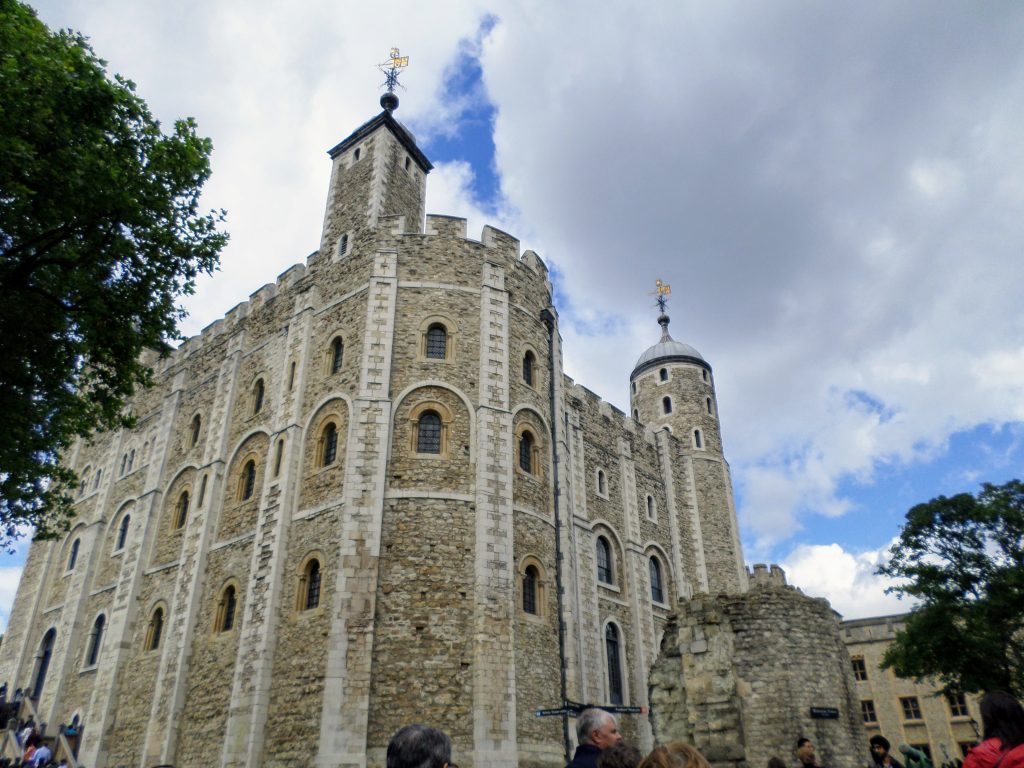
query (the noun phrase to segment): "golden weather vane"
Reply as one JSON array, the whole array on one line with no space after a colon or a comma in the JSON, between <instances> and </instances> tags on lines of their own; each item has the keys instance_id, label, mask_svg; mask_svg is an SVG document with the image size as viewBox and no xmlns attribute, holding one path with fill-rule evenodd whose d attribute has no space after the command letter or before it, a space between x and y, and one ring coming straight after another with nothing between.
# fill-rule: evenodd
<instances>
[{"instance_id":1,"label":"golden weather vane","mask_svg":"<svg viewBox=\"0 0 1024 768\"><path fill-rule=\"evenodd\" d=\"M671 286L660 279L656 279L655 283L656 289L651 295L657 295L657 305L662 313L664 314L666 310L666 297L671 294Z\"/></svg>"},{"instance_id":2,"label":"golden weather vane","mask_svg":"<svg viewBox=\"0 0 1024 768\"><path fill-rule=\"evenodd\" d=\"M379 69L385 74L386 78L385 86L387 87L388 92L393 92L396 85L401 85L398 81L398 77L402 69L408 66L409 62L409 56L401 56L398 47L390 48L389 60L378 65Z\"/></svg>"}]
</instances>

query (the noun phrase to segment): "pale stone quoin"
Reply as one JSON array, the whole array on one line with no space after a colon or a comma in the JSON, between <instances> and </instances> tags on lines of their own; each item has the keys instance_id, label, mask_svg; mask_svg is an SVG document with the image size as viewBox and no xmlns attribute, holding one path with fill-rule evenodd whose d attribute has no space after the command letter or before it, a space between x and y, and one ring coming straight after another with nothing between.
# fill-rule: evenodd
<instances>
[{"instance_id":1,"label":"pale stone quoin","mask_svg":"<svg viewBox=\"0 0 1024 768\"><path fill-rule=\"evenodd\" d=\"M383 766L388 739L405 723L424 722L449 734L462 766L556 766L565 761L563 718L534 716L537 709L559 707L563 697L583 703L666 707L662 714L620 716L625 737L645 750L676 728L721 764L744 764L785 748L809 722L805 703L841 707L840 736L823 726L816 738L831 759L852 758L849 667L831 611L786 587L780 572L744 568L711 366L694 348L671 339L666 317L661 341L642 354L629 382L632 412L625 415L565 375L551 284L543 261L507 233L485 226L479 240L468 239L464 219L424 215L425 180L432 167L409 132L386 110L330 150L332 168L320 248L162 360L154 359L156 385L131 400L138 425L79 444L65 460L83 475L74 526L62 540L32 545L0 653L0 681L36 692L37 721L84 723L78 761L85 766ZM832 682L792 701L747 676L762 649L790 670ZM648 676L656 666L658 702L649 702ZM798 633L799 657L789 658L786 643ZM807 626L795 634L786 616L802 616ZM753 627L762 642L736 639Z\"/></svg>"}]
</instances>

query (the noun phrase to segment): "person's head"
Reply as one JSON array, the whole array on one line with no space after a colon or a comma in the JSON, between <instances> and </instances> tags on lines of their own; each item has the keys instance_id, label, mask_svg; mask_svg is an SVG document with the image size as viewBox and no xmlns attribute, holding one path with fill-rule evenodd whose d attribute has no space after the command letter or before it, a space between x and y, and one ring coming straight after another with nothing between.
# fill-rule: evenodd
<instances>
[{"instance_id":1,"label":"person's head","mask_svg":"<svg viewBox=\"0 0 1024 768\"><path fill-rule=\"evenodd\" d=\"M796 755L801 762L806 765L813 765L815 759L814 746L810 739L802 737L797 740Z\"/></svg>"},{"instance_id":2,"label":"person's head","mask_svg":"<svg viewBox=\"0 0 1024 768\"><path fill-rule=\"evenodd\" d=\"M674 741L653 750L643 761L638 768L711 768L709 763L699 751L684 742Z\"/></svg>"},{"instance_id":3,"label":"person's head","mask_svg":"<svg viewBox=\"0 0 1024 768\"><path fill-rule=\"evenodd\" d=\"M444 768L451 762L451 743L449 737L440 730L419 724L412 724L399 729L392 737L387 748L386 759L387 768Z\"/></svg>"},{"instance_id":4,"label":"person's head","mask_svg":"<svg viewBox=\"0 0 1024 768\"><path fill-rule=\"evenodd\" d=\"M985 694L980 701L980 709L983 725L983 735L985 739L998 738L1004 748L1011 748L1024 743L1024 709L1018 701L1011 695L1002 691L993 691Z\"/></svg>"},{"instance_id":5,"label":"person's head","mask_svg":"<svg viewBox=\"0 0 1024 768\"><path fill-rule=\"evenodd\" d=\"M771 756L768 761L767 768L786 768L784 761L780 758L776 756Z\"/></svg>"},{"instance_id":6,"label":"person's head","mask_svg":"<svg viewBox=\"0 0 1024 768\"><path fill-rule=\"evenodd\" d=\"M638 749L630 745L620 742L602 750L597 762L597 768L637 768L643 758L643 756Z\"/></svg>"},{"instance_id":7,"label":"person's head","mask_svg":"<svg viewBox=\"0 0 1024 768\"><path fill-rule=\"evenodd\" d=\"M581 712L577 720L577 737L580 744L590 744L603 750L621 742L622 738L615 717L602 709L591 708Z\"/></svg>"},{"instance_id":8,"label":"person's head","mask_svg":"<svg viewBox=\"0 0 1024 768\"><path fill-rule=\"evenodd\" d=\"M883 760L889 754L891 746L890 742L883 735L877 734L869 739L870 748L873 756L878 760Z\"/></svg>"}]
</instances>

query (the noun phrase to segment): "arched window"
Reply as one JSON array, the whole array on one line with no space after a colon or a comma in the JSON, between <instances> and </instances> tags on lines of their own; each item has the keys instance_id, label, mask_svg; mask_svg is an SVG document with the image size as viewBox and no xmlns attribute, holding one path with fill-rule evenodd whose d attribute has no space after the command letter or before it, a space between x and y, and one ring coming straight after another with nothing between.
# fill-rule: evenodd
<instances>
[{"instance_id":1,"label":"arched window","mask_svg":"<svg viewBox=\"0 0 1024 768\"><path fill-rule=\"evenodd\" d=\"M244 466L240 480L240 501L246 501L252 497L255 489L256 473L256 466L254 460L249 460Z\"/></svg>"},{"instance_id":2,"label":"arched window","mask_svg":"<svg viewBox=\"0 0 1024 768\"><path fill-rule=\"evenodd\" d=\"M360 158L361 152L361 148L356 148L354 152L354 161L358 161Z\"/></svg>"},{"instance_id":3,"label":"arched window","mask_svg":"<svg viewBox=\"0 0 1024 768\"><path fill-rule=\"evenodd\" d=\"M336 426L332 421L325 426L322 435L321 467L325 467L334 463L337 455L337 450L338 434Z\"/></svg>"},{"instance_id":4,"label":"arched window","mask_svg":"<svg viewBox=\"0 0 1024 768\"><path fill-rule=\"evenodd\" d=\"M282 438L277 442L275 455L274 470L274 475L275 477L279 476L283 459L284 439Z\"/></svg>"},{"instance_id":5,"label":"arched window","mask_svg":"<svg viewBox=\"0 0 1024 768\"><path fill-rule=\"evenodd\" d=\"M175 530L183 528L186 522L189 510L190 500L188 491L183 491L179 498L176 508L175 524L174 525Z\"/></svg>"},{"instance_id":6,"label":"arched window","mask_svg":"<svg viewBox=\"0 0 1024 768\"><path fill-rule=\"evenodd\" d=\"M703 448L703 441L701 432L699 429L695 429L693 433L694 445L695 448L699 449Z\"/></svg>"},{"instance_id":7,"label":"arched window","mask_svg":"<svg viewBox=\"0 0 1024 768\"><path fill-rule=\"evenodd\" d=\"M710 397L706 397L706 407L708 415L713 415L712 401Z\"/></svg>"},{"instance_id":8,"label":"arched window","mask_svg":"<svg viewBox=\"0 0 1024 768\"><path fill-rule=\"evenodd\" d=\"M652 520L656 518L655 507L655 502L653 496L647 494L646 501L647 517Z\"/></svg>"},{"instance_id":9,"label":"arched window","mask_svg":"<svg viewBox=\"0 0 1024 768\"><path fill-rule=\"evenodd\" d=\"M653 601L659 603L665 603L664 590L661 565L659 561L656 557L652 556L649 560L649 569L651 588L651 596Z\"/></svg>"},{"instance_id":10,"label":"arched window","mask_svg":"<svg viewBox=\"0 0 1024 768\"><path fill-rule=\"evenodd\" d=\"M197 503L201 508L205 498L205 493L207 485L207 475L204 475L201 482L200 487L199 495Z\"/></svg>"},{"instance_id":11,"label":"arched window","mask_svg":"<svg viewBox=\"0 0 1024 768\"><path fill-rule=\"evenodd\" d=\"M101 480L102 474L102 469L97 469L94 480L93 489L94 490L98 489Z\"/></svg>"},{"instance_id":12,"label":"arched window","mask_svg":"<svg viewBox=\"0 0 1024 768\"><path fill-rule=\"evenodd\" d=\"M56 629L52 628L46 632L41 642L39 652L36 658L36 662L34 680L32 687L32 697L38 699L41 695L48 669L52 656L56 633Z\"/></svg>"},{"instance_id":13,"label":"arched window","mask_svg":"<svg viewBox=\"0 0 1024 768\"><path fill-rule=\"evenodd\" d=\"M321 588L321 570L319 561L315 558L310 560L305 569L304 576L302 607L305 610L317 608L319 604Z\"/></svg>"},{"instance_id":14,"label":"arched window","mask_svg":"<svg viewBox=\"0 0 1024 768\"><path fill-rule=\"evenodd\" d=\"M199 440L201 428L201 416L197 414L192 418L191 431L191 444L193 447L197 445Z\"/></svg>"},{"instance_id":15,"label":"arched window","mask_svg":"<svg viewBox=\"0 0 1024 768\"><path fill-rule=\"evenodd\" d=\"M522 579L522 602L524 612L533 615L538 615L538 603L537 599L538 591L539 574L536 566L530 565L525 569Z\"/></svg>"},{"instance_id":16,"label":"arched window","mask_svg":"<svg viewBox=\"0 0 1024 768\"><path fill-rule=\"evenodd\" d=\"M606 656L608 672L609 702L614 705L621 705L623 701L623 685L620 662L620 647L618 631L614 624L609 623L606 628L605 634Z\"/></svg>"},{"instance_id":17,"label":"arched window","mask_svg":"<svg viewBox=\"0 0 1024 768\"><path fill-rule=\"evenodd\" d=\"M702 377L704 382L708 382L709 379L707 370L705 369L703 370L702 371Z\"/></svg>"},{"instance_id":18,"label":"arched window","mask_svg":"<svg viewBox=\"0 0 1024 768\"><path fill-rule=\"evenodd\" d=\"M632 382L631 384L632 394L636 394L637 391L637 387L636 382Z\"/></svg>"},{"instance_id":19,"label":"arched window","mask_svg":"<svg viewBox=\"0 0 1024 768\"><path fill-rule=\"evenodd\" d=\"M129 473L133 471L135 455L136 453L135 449L133 449L129 452L128 459L128 463L127 470Z\"/></svg>"},{"instance_id":20,"label":"arched window","mask_svg":"<svg viewBox=\"0 0 1024 768\"><path fill-rule=\"evenodd\" d=\"M599 494L603 496L607 496L607 480L605 472L601 469L597 469L597 489Z\"/></svg>"},{"instance_id":21,"label":"arched window","mask_svg":"<svg viewBox=\"0 0 1024 768\"><path fill-rule=\"evenodd\" d=\"M154 650L158 648L161 640L164 621L164 613L163 608L158 606L152 613L147 630L144 649L147 650Z\"/></svg>"},{"instance_id":22,"label":"arched window","mask_svg":"<svg viewBox=\"0 0 1024 768\"><path fill-rule=\"evenodd\" d=\"M663 381L668 381L669 375L668 377L668 372L666 368L662 368L659 372L659 377L660 381L665 382Z\"/></svg>"},{"instance_id":23,"label":"arched window","mask_svg":"<svg viewBox=\"0 0 1024 768\"><path fill-rule=\"evenodd\" d=\"M95 620L92 631L90 635L88 649L86 659L86 667L92 667L97 664L105 627L105 616L101 613Z\"/></svg>"},{"instance_id":24,"label":"arched window","mask_svg":"<svg viewBox=\"0 0 1024 768\"><path fill-rule=\"evenodd\" d=\"M428 410L421 414L418 421L416 448L418 453L441 454L441 442L442 422L438 413Z\"/></svg>"},{"instance_id":25,"label":"arched window","mask_svg":"<svg viewBox=\"0 0 1024 768\"><path fill-rule=\"evenodd\" d=\"M125 475L127 471L127 467L128 453L123 454L119 472L120 475Z\"/></svg>"},{"instance_id":26,"label":"arched window","mask_svg":"<svg viewBox=\"0 0 1024 768\"><path fill-rule=\"evenodd\" d=\"M336 374L342 369L344 346L341 337L335 337L331 343L330 356L330 374Z\"/></svg>"},{"instance_id":27,"label":"arched window","mask_svg":"<svg viewBox=\"0 0 1024 768\"><path fill-rule=\"evenodd\" d=\"M528 431L524 431L520 438L518 459L520 468L527 473L534 473L534 463L533 458L535 441L532 433Z\"/></svg>"},{"instance_id":28,"label":"arched window","mask_svg":"<svg viewBox=\"0 0 1024 768\"><path fill-rule=\"evenodd\" d=\"M663 412L667 415L672 413L672 402L670 397L667 396L662 399Z\"/></svg>"},{"instance_id":29,"label":"arched window","mask_svg":"<svg viewBox=\"0 0 1024 768\"><path fill-rule=\"evenodd\" d=\"M447 355L447 331L444 325L437 323L433 323L428 329L426 335L426 341L425 354L427 358L440 359L446 359Z\"/></svg>"},{"instance_id":30,"label":"arched window","mask_svg":"<svg viewBox=\"0 0 1024 768\"><path fill-rule=\"evenodd\" d=\"M338 256L342 257L346 255L348 247L348 234L346 233L341 236L339 240L338 249ZM357 149L356 159L358 160L358 151Z\"/></svg>"},{"instance_id":31,"label":"arched window","mask_svg":"<svg viewBox=\"0 0 1024 768\"><path fill-rule=\"evenodd\" d=\"M80 546L80 539L76 539L72 542L67 564L67 571L73 571L76 564Z\"/></svg>"},{"instance_id":32,"label":"arched window","mask_svg":"<svg viewBox=\"0 0 1024 768\"><path fill-rule=\"evenodd\" d=\"M265 387L262 379L258 379L254 384L253 393L253 408L252 412L254 415L259 413L262 409L264 402Z\"/></svg>"},{"instance_id":33,"label":"arched window","mask_svg":"<svg viewBox=\"0 0 1024 768\"><path fill-rule=\"evenodd\" d=\"M228 584L222 592L218 608L215 626L216 632L228 632L233 628L235 620L235 615L237 599L235 586Z\"/></svg>"},{"instance_id":34,"label":"arched window","mask_svg":"<svg viewBox=\"0 0 1024 768\"><path fill-rule=\"evenodd\" d=\"M296 369L296 364L293 360L289 367L289 373L288 388L290 392L293 389L294 385Z\"/></svg>"},{"instance_id":35,"label":"arched window","mask_svg":"<svg viewBox=\"0 0 1024 768\"><path fill-rule=\"evenodd\" d=\"M535 357L532 351L528 351L524 354L522 366L522 374L524 382L531 387L534 385L534 377Z\"/></svg>"},{"instance_id":36,"label":"arched window","mask_svg":"<svg viewBox=\"0 0 1024 768\"><path fill-rule=\"evenodd\" d=\"M611 585L614 584L614 576L612 560L611 546L608 540L603 536L598 536L596 544L597 570L598 581L602 583Z\"/></svg>"},{"instance_id":37,"label":"arched window","mask_svg":"<svg viewBox=\"0 0 1024 768\"><path fill-rule=\"evenodd\" d=\"M130 523L130 515L125 514L120 523L117 536L115 551L119 551L123 550L126 544Z\"/></svg>"}]
</instances>

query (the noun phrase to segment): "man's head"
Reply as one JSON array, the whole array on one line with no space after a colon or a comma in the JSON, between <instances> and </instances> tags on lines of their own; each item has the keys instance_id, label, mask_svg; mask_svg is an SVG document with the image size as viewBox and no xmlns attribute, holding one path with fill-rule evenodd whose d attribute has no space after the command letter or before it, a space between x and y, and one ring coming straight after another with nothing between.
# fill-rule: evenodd
<instances>
[{"instance_id":1,"label":"man's head","mask_svg":"<svg viewBox=\"0 0 1024 768\"><path fill-rule=\"evenodd\" d=\"M636 768L644 757L636 747L621 742L603 749L597 761L597 768Z\"/></svg>"},{"instance_id":2,"label":"man's head","mask_svg":"<svg viewBox=\"0 0 1024 768\"><path fill-rule=\"evenodd\" d=\"M883 735L877 734L870 738L869 742L871 751L876 760L883 760L889 753L891 746L890 742Z\"/></svg>"},{"instance_id":3,"label":"man's head","mask_svg":"<svg viewBox=\"0 0 1024 768\"><path fill-rule=\"evenodd\" d=\"M805 765L813 765L815 761L814 745L809 738L802 737L797 740L796 757Z\"/></svg>"},{"instance_id":4,"label":"man's head","mask_svg":"<svg viewBox=\"0 0 1024 768\"><path fill-rule=\"evenodd\" d=\"M577 720L577 736L580 743L592 744L602 750L621 742L623 738L619 732L617 722L614 716L603 710L593 708L582 711Z\"/></svg>"},{"instance_id":5,"label":"man's head","mask_svg":"<svg viewBox=\"0 0 1024 768\"><path fill-rule=\"evenodd\" d=\"M451 762L451 743L449 737L440 730L422 725L414 724L405 726L395 733L389 743L387 750L387 768L445 768Z\"/></svg>"}]
</instances>

